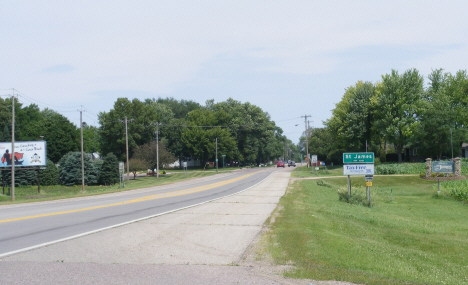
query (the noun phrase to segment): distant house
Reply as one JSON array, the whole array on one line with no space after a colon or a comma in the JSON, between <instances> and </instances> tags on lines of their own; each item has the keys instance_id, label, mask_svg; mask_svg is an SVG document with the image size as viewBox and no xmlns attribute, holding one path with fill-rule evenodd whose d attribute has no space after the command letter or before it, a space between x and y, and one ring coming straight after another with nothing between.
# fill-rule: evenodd
<instances>
[{"instance_id":1,"label":"distant house","mask_svg":"<svg viewBox=\"0 0 468 285\"><path fill-rule=\"evenodd\" d=\"M461 150L461 158L468 158L468 143L462 143Z\"/></svg>"}]
</instances>

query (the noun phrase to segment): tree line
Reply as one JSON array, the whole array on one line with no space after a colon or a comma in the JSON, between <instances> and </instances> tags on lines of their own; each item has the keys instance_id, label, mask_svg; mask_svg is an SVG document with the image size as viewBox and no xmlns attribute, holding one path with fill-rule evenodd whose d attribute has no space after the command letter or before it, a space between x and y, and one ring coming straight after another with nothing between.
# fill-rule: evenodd
<instances>
[{"instance_id":1,"label":"tree line","mask_svg":"<svg viewBox=\"0 0 468 285\"><path fill-rule=\"evenodd\" d=\"M178 100L171 98L146 99L142 101L138 99L118 98L110 111L98 113L99 128L83 123L84 152L89 153L99 152L103 159L109 156L113 166L118 160L126 162L126 144L125 119L127 120L127 125L130 165L134 164L133 171L145 168L156 168L155 146L156 142L156 130L159 130L160 167L176 161L199 160L202 166L209 161L214 161L217 141L218 156L226 155L226 162L244 164L257 164L277 159L283 155L285 143L292 143L283 135L283 131L271 119L270 115L257 106L237 101L231 98L223 102L216 103L212 100L207 101L205 105L189 100ZM42 110L35 104L25 106L15 99L15 141L32 141L45 140L47 144L47 159L51 162L74 166L76 155L69 154L80 150L80 128L71 123L67 118L55 111L47 108ZM0 98L0 127L1 133L0 142L11 142L11 129L12 103L11 98ZM99 171L89 166L89 186L106 180L99 179ZM72 180L67 173L72 173L68 170L59 176L61 184L70 185ZM64 157L74 162L65 162Z\"/></svg>"},{"instance_id":2,"label":"tree line","mask_svg":"<svg viewBox=\"0 0 468 285\"><path fill-rule=\"evenodd\" d=\"M332 117L324 122L324 127L312 130L309 140L309 152L318 154L320 159L338 163L342 162L342 152L362 152L367 150L374 152L381 161L385 161L388 153L393 152L398 158L398 162L402 162L405 148L414 150L418 157L439 159L451 156L452 143L454 156L460 156L462 143L467 142L468 136L467 130L468 122L468 74L464 71L459 71L454 74L448 73L441 69L433 70L427 78L426 84L423 76L415 69L410 69L401 74L395 70L381 76L381 81L375 83L359 81L354 85L347 88L341 100L332 111Z\"/></svg>"}]
</instances>

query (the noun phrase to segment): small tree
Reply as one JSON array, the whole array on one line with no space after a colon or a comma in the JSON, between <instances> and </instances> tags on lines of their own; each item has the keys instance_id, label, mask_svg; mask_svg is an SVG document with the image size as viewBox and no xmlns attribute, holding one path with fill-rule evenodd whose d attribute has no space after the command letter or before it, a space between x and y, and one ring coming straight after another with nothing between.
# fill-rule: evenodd
<instances>
[{"instance_id":1,"label":"small tree","mask_svg":"<svg viewBox=\"0 0 468 285\"><path fill-rule=\"evenodd\" d=\"M132 172L134 176L134 179L136 179L136 175L138 171L144 171L148 169L148 164L146 161L139 159L133 158L129 160L129 168L130 172Z\"/></svg>"},{"instance_id":2,"label":"small tree","mask_svg":"<svg viewBox=\"0 0 468 285\"><path fill-rule=\"evenodd\" d=\"M59 184L59 173L58 169L55 165L51 160L48 160L46 166L47 167L45 170L41 170L40 173L40 184L44 186L55 185Z\"/></svg>"},{"instance_id":3,"label":"small tree","mask_svg":"<svg viewBox=\"0 0 468 285\"><path fill-rule=\"evenodd\" d=\"M98 183L102 185L112 185L118 182L119 182L119 163L116 156L111 153L104 158L101 168L100 166L100 168L98 176Z\"/></svg>"},{"instance_id":4,"label":"small tree","mask_svg":"<svg viewBox=\"0 0 468 285\"><path fill-rule=\"evenodd\" d=\"M81 152L70 152L65 155L61 158L59 165L59 175L60 183L66 186L81 185ZM98 171L94 163L88 156L84 156L84 179L86 185L93 185L97 184L97 179Z\"/></svg>"},{"instance_id":5,"label":"small tree","mask_svg":"<svg viewBox=\"0 0 468 285\"><path fill-rule=\"evenodd\" d=\"M139 146L135 148L133 158L142 160L146 162L148 167L152 168L152 169L156 168L157 160L156 147L156 143L154 140L150 143ZM167 140L163 139L159 143L159 169L164 165L172 163L176 161L176 157L166 149L166 144Z\"/></svg>"}]
</instances>

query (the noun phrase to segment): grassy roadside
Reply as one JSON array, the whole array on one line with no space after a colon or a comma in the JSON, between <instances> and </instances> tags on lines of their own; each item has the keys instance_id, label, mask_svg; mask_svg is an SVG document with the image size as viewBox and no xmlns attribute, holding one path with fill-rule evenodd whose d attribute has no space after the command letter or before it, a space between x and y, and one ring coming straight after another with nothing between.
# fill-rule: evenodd
<instances>
[{"instance_id":1,"label":"grassy roadside","mask_svg":"<svg viewBox=\"0 0 468 285\"><path fill-rule=\"evenodd\" d=\"M368 284L468 284L468 225L466 221L468 210L466 204L444 197L435 198L434 182L424 181L415 176L407 177L384 176L374 178L374 185L372 195L374 206L370 208L338 201L338 190L346 190L346 178L337 177L322 179L327 181L320 186L313 180L296 181L291 189L281 200L279 209L274 220L269 226L271 230L264 237L268 242L268 249L277 264L293 264L295 269L285 274L290 277L323 280L338 280ZM352 177L353 193L365 196L363 177Z\"/></svg>"},{"instance_id":2,"label":"grassy roadside","mask_svg":"<svg viewBox=\"0 0 468 285\"><path fill-rule=\"evenodd\" d=\"M128 185L125 181L125 188L119 188L119 183L111 186L85 186L85 192L81 192L81 185L68 187L59 185L53 186L41 186L41 193L38 193L37 186L25 186L15 187L15 202L11 202L11 197L3 194L2 188L0 188L0 205L15 204L20 203L44 201L78 197L96 195L118 192L161 185L172 183L184 180L215 175L217 171L188 171L186 176L183 171L170 171L168 174L160 175L159 181L155 176L146 176L133 179L133 175L131 175ZM6 194L9 194L7 189L5 189ZM217 173L225 173L229 171L223 172L221 171Z\"/></svg>"},{"instance_id":3,"label":"grassy roadside","mask_svg":"<svg viewBox=\"0 0 468 285\"><path fill-rule=\"evenodd\" d=\"M311 167L307 168L307 166L302 166L295 169L294 169L291 175L291 177L301 178L310 177L317 177L338 176L342 176L343 174L343 167L341 166L328 166L324 167L324 166L319 167L319 171L315 171L315 167Z\"/></svg>"}]
</instances>

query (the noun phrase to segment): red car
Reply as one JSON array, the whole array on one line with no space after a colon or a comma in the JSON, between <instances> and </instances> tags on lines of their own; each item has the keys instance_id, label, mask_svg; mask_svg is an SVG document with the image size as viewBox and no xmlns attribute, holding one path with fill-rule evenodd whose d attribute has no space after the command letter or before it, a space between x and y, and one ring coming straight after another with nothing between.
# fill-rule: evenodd
<instances>
[{"instance_id":1,"label":"red car","mask_svg":"<svg viewBox=\"0 0 468 285\"><path fill-rule=\"evenodd\" d=\"M282 161L278 161L277 163L277 167L281 167L285 168L284 162Z\"/></svg>"}]
</instances>

